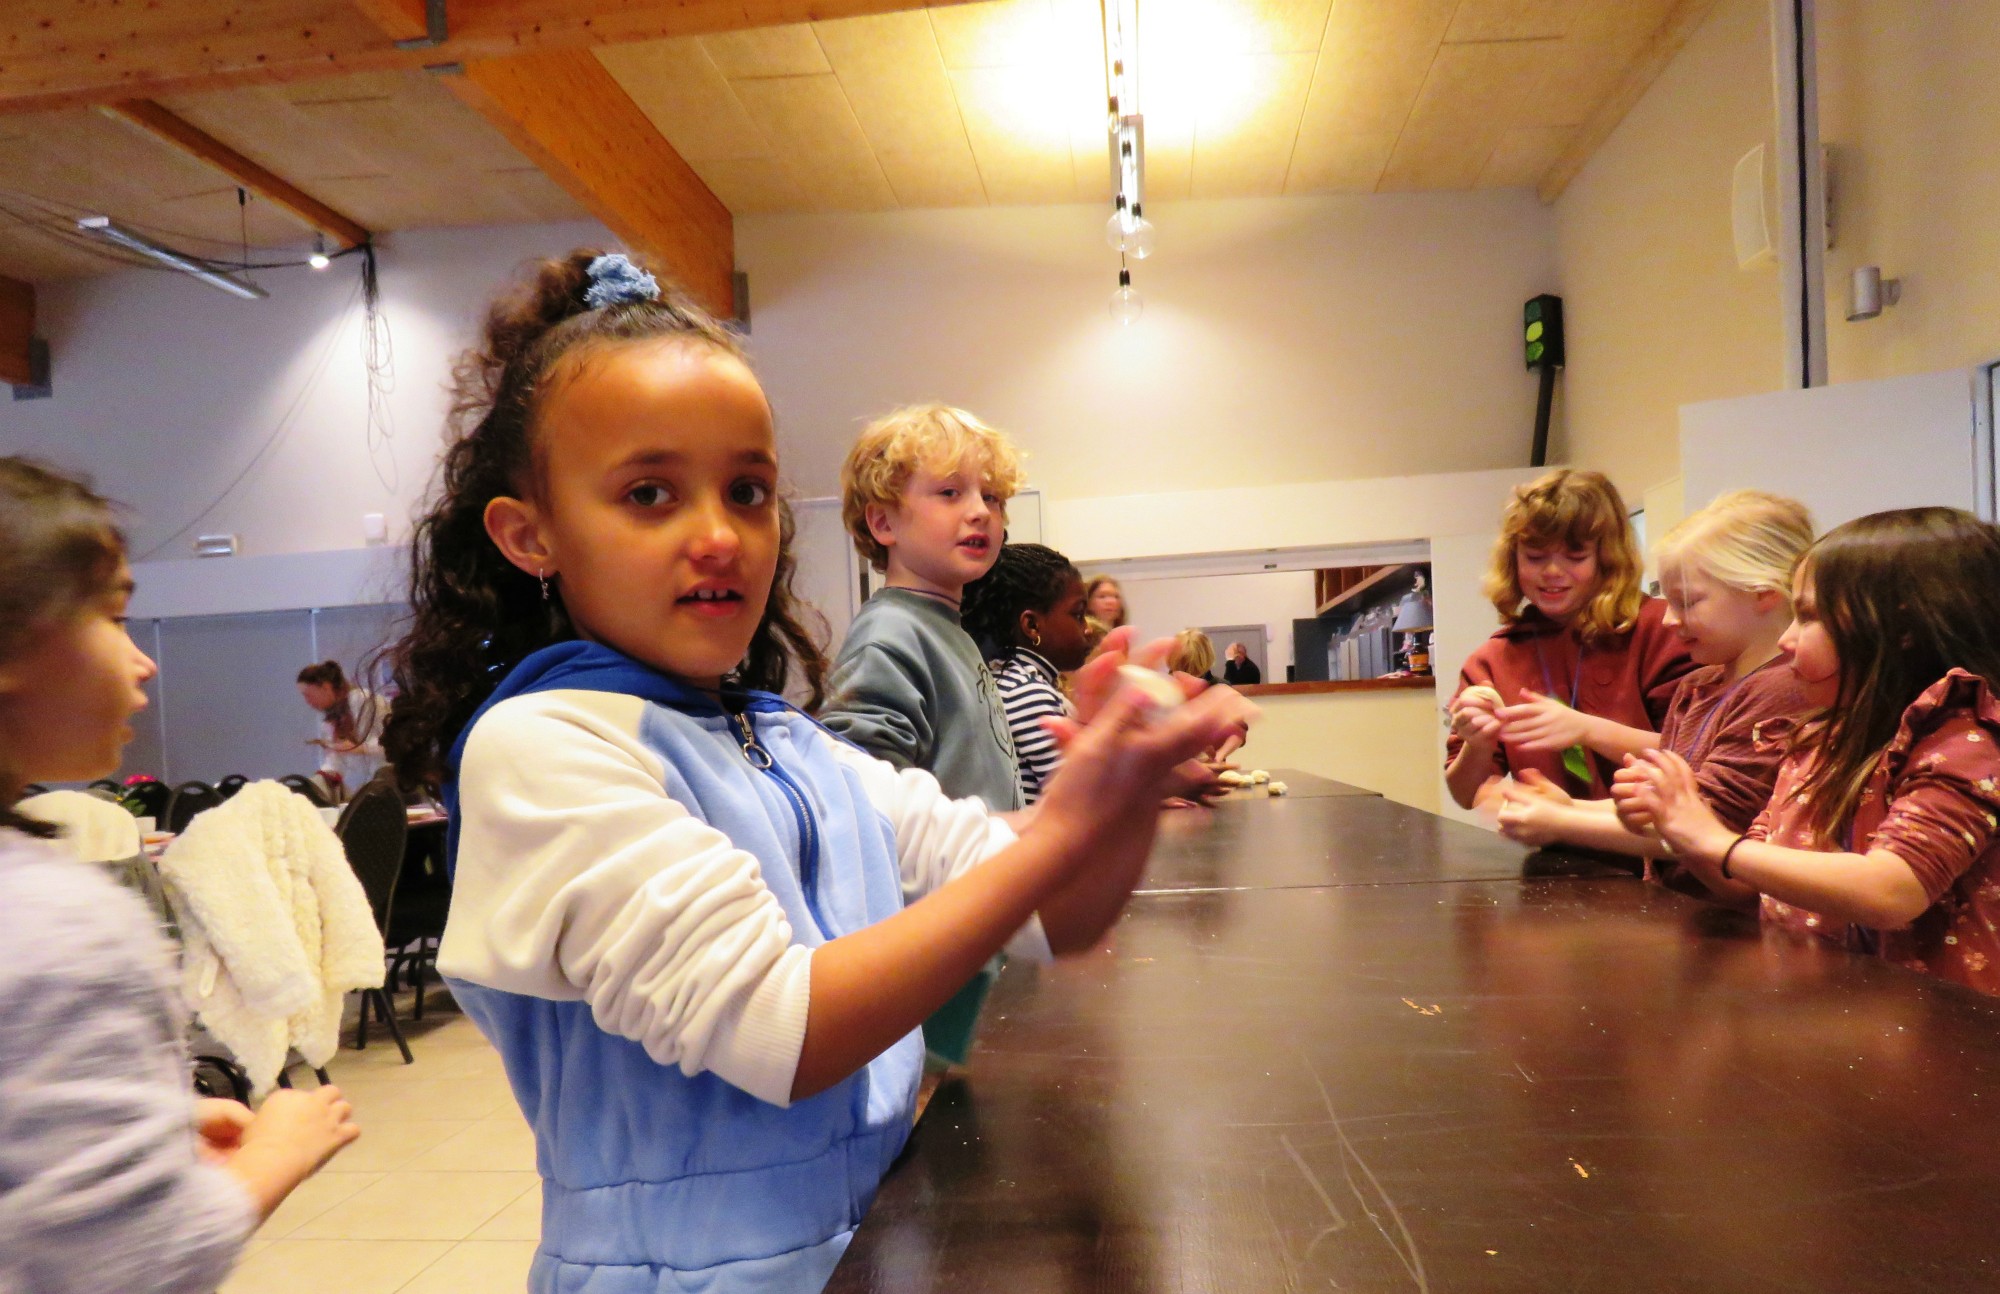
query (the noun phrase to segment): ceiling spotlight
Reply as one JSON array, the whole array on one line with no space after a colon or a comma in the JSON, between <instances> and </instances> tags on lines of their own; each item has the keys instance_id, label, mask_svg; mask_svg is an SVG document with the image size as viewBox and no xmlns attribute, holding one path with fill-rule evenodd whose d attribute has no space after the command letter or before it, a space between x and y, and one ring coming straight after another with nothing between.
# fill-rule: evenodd
<instances>
[{"instance_id":1,"label":"ceiling spotlight","mask_svg":"<svg viewBox=\"0 0 2000 1294\"><path fill-rule=\"evenodd\" d=\"M331 262L326 250L324 235L316 235L314 250L308 259L309 266L316 271L326 270Z\"/></svg>"}]
</instances>

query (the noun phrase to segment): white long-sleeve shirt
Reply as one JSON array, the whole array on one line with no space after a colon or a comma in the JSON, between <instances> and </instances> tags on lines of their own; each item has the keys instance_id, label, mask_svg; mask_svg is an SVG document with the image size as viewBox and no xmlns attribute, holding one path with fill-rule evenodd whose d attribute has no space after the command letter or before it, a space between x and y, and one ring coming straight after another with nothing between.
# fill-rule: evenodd
<instances>
[{"instance_id":1,"label":"white long-sleeve shirt","mask_svg":"<svg viewBox=\"0 0 2000 1294\"><path fill-rule=\"evenodd\" d=\"M692 1075L705 1069L765 1101L786 1104L797 1068L809 1006L811 946L794 941L790 922L752 855L666 793L666 764L646 726L646 701L616 693L558 690L512 697L483 715L468 738L459 773L459 831L453 908L438 960L442 973L484 986L550 1000L587 1001L598 1026L643 1045L652 1059ZM859 780L867 801L892 826L904 900L914 902L1013 842L1013 833L977 799L950 800L923 770L902 771L808 727L806 735ZM1008 947L1013 955L1045 960L1050 954L1038 921L1031 920ZM691 760L743 758L732 745L684 750Z\"/></svg>"}]
</instances>

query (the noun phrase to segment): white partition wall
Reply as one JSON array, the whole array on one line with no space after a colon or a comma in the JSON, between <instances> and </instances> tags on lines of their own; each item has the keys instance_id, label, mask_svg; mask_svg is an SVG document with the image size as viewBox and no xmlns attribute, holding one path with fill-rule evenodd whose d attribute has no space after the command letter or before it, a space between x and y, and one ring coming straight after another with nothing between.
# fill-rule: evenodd
<instances>
[{"instance_id":1,"label":"white partition wall","mask_svg":"<svg viewBox=\"0 0 2000 1294\"><path fill-rule=\"evenodd\" d=\"M1974 510L1981 501L1980 483L1993 473L1992 448L1978 404L1983 374L1960 368L1933 374L1836 385L1686 405L1681 409L1682 475L1686 508L1692 512L1727 490L1757 487L1805 501L1822 531L1867 513L1902 507L1941 505Z\"/></svg>"}]
</instances>

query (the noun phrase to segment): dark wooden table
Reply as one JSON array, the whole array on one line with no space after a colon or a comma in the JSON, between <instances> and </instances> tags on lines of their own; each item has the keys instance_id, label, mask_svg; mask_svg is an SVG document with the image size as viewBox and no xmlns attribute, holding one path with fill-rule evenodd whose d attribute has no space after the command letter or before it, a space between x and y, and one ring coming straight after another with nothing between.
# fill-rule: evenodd
<instances>
[{"instance_id":1,"label":"dark wooden table","mask_svg":"<svg viewBox=\"0 0 2000 1294\"><path fill-rule=\"evenodd\" d=\"M1200 853L1238 880L1264 873L1281 884L1189 887L1135 897L1111 950L1048 967L1011 964L995 989L969 1075L946 1081L836 1274L833 1291L1552 1291L1924 1291L2000 1286L2000 1003L1866 959L1758 935L1754 920L1582 864L1551 866L1515 847L1512 876L1496 876L1504 843L1438 819L1429 831L1369 800L1270 803L1265 822L1165 842L1154 873L1190 874ZM1386 842L1400 824L1407 836L1400 859Z\"/></svg>"}]
</instances>

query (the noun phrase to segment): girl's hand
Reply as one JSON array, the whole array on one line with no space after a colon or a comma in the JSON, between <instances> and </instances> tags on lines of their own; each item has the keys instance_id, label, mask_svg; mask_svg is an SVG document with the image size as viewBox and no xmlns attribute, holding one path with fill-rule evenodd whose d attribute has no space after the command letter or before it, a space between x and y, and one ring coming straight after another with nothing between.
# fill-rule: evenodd
<instances>
[{"instance_id":1,"label":"girl's hand","mask_svg":"<svg viewBox=\"0 0 2000 1294\"><path fill-rule=\"evenodd\" d=\"M224 1164L241 1146L243 1134L254 1120L253 1112L245 1105L235 1100L204 1097L196 1102L194 1124L198 1138L197 1152L207 1163Z\"/></svg>"},{"instance_id":2,"label":"girl's hand","mask_svg":"<svg viewBox=\"0 0 2000 1294\"><path fill-rule=\"evenodd\" d=\"M1489 751L1500 742L1502 726L1496 714L1496 705L1492 695L1483 690L1466 689L1454 699L1450 708L1452 733L1467 744Z\"/></svg>"},{"instance_id":3,"label":"girl's hand","mask_svg":"<svg viewBox=\"0 0 2000 1294\"><path fill-rule=\"evenodd\" d=\"M1610 791L1616 815L1627 830L1640 835L1655 835L1656 831L1651 798L1647 793L1651 785L1649 776L1639 765L1638 757L1628 755L1615 775Z\"/></svg>"},{"instance_id":4,"label":"girl's hand","mask_svg":"<svg viewBox=\"0 0 2000 1294\"><path fill-rule=\"evenodd\" d=\"M1646 752L1618 775L1622 780L1626 773L1638 774L1630 796L1637 811L1649 815L1655 832L1682 858L1716 863L1738 835L1722 823L1702 799L1691 768L1681 756L1669 751L1655 750Z\"/></svg>"},{"instance_id":5,"label":"girl's hand","mask_svg":"<svg viewBox=\"0 0 2000 1294\"><path fill-rule=\"evenodd\" d=\"M1572 796L1536 769L1524 769L1516 775L1516 786L1522 794L1535 797L1555 806L1569 806L1575 803Z\"/></svg>"},{"instance_id":6,"label":"girl's hand","mask_svg":"<svg viewBox=\"0 0 2000 1294\"><path fill-rule=\"evenodd\" d=\"M1559 701L1528 689L1522 689L1522 703L1499 709L1496 714L1506 741L1527 751L1544 752L1565 750L1584 741L1588 728L1587 716Z\"/></svg>"},{"instance_id":7,"label":"girl's hand","mask_svg":"<svg viewBox=\"0 0 2000 1294\"><path fill-rule=\"evenodd\" d=\"M326 1086L311 1090L281 1089L270 1094L241 1135L239 1144L223 1165L241 1183L261 1218L267 1218L291 1191L360 1135L352 1116L352 1107L336 1087Z\"/></svg>"},{"instance_id":8,"label":"girl's hand","mask_svg":"<svg viewBox=\"0 0 2000 1294\"><path fill-rule=\"evenodd\" d=\"M1502 786L1498 812L1500 832L1512 841L1533 847L1541 847L1558 841L1555 820L1559 810L1558 804L1526 787L1517 784Z\"/></svg>"}]
</instances>

